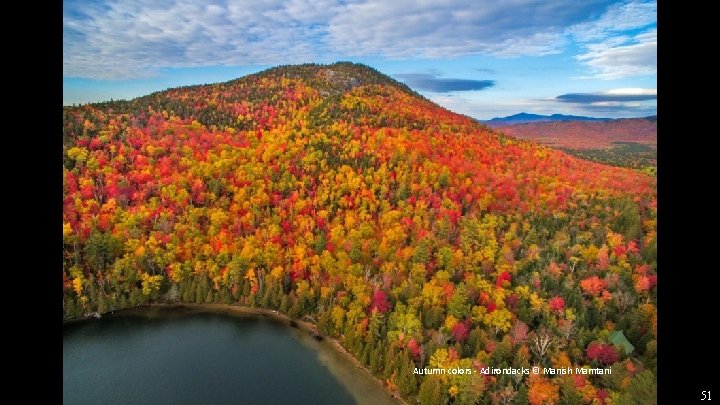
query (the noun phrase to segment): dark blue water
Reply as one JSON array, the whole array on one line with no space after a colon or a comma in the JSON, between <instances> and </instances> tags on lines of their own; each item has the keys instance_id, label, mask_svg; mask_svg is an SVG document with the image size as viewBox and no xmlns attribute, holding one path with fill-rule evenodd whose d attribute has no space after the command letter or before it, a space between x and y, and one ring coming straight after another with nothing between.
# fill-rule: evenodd
<instances>
[{"instance_id":1,"label":"dark blue water","mask_svg":"<svg viewBox=\"0 0 720 405\"><path fill-rule=\"evenodd\" d=\"M154 309L150 312L137 311L64 326L63 342L63 399L65 404L356 404L356 400L319 359L318 353L298 338L303 332L269 319L233 316L182 309Z\"/></svg>"}]
</instances>

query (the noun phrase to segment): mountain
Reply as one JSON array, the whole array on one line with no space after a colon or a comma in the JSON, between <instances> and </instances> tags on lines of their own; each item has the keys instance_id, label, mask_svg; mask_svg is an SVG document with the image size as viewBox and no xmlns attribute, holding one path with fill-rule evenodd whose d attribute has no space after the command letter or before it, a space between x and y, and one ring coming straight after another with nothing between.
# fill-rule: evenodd
<instances>
[{"instance_id":1,"label":"mountain","mask_svg":"<svg viewBox=\"0 0 720 405\"><path fill-rule=\"evenodd\" d=\"M611 147L613 143L622 142L636 143L655 146L657 142L657 121L656 117L640 118L617 119L602 121L567 121L523 123L505 126L500 130L504 133L522 139L527 139L545 144L554 147L565 147L579 149L594 149Z\"/></svg>"},{"instance_id":2,"label":"mountain","mask_svg":"<svg viewBox=\"0 0 720 405\"><path fill-rule=\"evenodd\" d=\"M636 404L635 392L652 392L656 360L656 180L637 171L589 162L534 143L505 136L468 117L446 110L370 67L349 63L278 67L223 83L169 89L136 99L63 108L63 309L66 320L154 302L220 303L272 309L315 324L319 334L334 339L389 388L410 403L488 403L499 395L517 395L520 403L575 401L618 396ZM512 376L485 376L476 370L502 364L516 368L540 365L609 367L628 383L577 376L573 385L544 375L528 376L521 385L508 385ZM620 329L636 350L628 358L607 338ZM414 374L419 367L438 367L464 371L440 376ZM551 346L536 347L543 340Z\"/></svg>"},{"instance_id":3,"label":"mountain","mask_svg":"<svg viewBox=\"0 0 720 405\"><path fill-rule=\"evenodd\" d=\"M579 157L608 164L641 169L646 168L652 168L656 165L657 151L657 116L641 118L614 119L603 121L573 121L537 122L508 125L498 129L504 133L516 138L530 140L551 147L560 149Z\"/></svg>"},{"instance_id":4,"label":"mountain","mask_svg":"<svg viewBox=\"0 0 720 405\"><path fill-rule=\"evenodd\" d=\"M508 125L537 122L551 122L574 121L604 121L611 120L608 118L598 118L579 116L557 114L547 115L530 114L522 112L517 114L505 117L498 117L485 121L480 121L491 127L499 127Z\"/></svg>"}]
</instances>

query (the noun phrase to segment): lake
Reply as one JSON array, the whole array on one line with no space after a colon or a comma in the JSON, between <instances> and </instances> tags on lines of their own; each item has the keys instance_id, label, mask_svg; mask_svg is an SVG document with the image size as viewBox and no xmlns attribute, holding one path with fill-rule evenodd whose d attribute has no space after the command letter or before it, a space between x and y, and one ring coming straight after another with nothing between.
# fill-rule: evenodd
<instances>
[{"instance_id":1,"label":"lake","mask_svg":"<svg viewBox=\"0 0 720 405\"><path fill-rule=\"evenodd\" d=\"M209 310L185 307L149 307L117 312L99 319L66 324L63 333L63 400L65 404L126 404L130 403L169 404L393 404L399 403L374 379L331 346L329 341L318 341L304 331L277 320L260 316L235 313L219 313Z\"/></svg>"}]
</instances>

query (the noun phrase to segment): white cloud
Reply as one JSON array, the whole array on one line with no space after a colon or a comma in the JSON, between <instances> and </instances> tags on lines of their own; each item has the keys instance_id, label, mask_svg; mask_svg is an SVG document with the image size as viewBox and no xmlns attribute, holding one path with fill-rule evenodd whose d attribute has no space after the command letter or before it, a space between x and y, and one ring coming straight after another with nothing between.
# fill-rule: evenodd
<instances>
[{"instance_id":1,"label":"white cloud","mask_svg":"<svg viewBox=\"0 0 720 405\"><path fill-rule=\"evenodd\" d=\"M613 95L657 95L657 89L635 88L619 88L615 89L611 89L605 92L606 94Z\"/></svg>"},{"instance_id":2,"label":"white cloud","mask_svg":"<svg viewBox=\"0 0 720 405\"><path fill-rule=\"evenodd\" d=\"M566 103L589 104L599 102L623 102L646 101L653 101L657 99L657 89L629 88L620 88L602 92L582 93L568 93L557 96L555 100Z\"/></svg>"},{"instance_id":3,"label":"white cloud","mask_svg":"<svg viewBox=\"0 0 720 405\"><path fill-rule=\"evenodd\" d=\"M298 0L286 3L280 1L238 2L204 5L183 0L152 2L127 1L108 3L103 7L92 7L80 10L64 10L63 75L106 79L132 78L152 75L155 69L166 67L187 67L213 65L242 65L310 62L323 59L312 46L319 33L311 27L314 22L326 20L333 9L332 3L325 4Z\"/></svg>"},{"instance_id":4,"label":"white cloud","mask_svg":"<svg viewBox=\"0 0 720 405\"><path fill-rule=\"evenodd\" d=\"M597 10L604 10L614 0L559 0L550 2L543 0L515 0L511 2L448 0L425 1L337 0L269 0L257 1L225 0L212 4L182 0L139 1L133 0L76 3L69 0L64 3L63 70L65 76L104 79L136 78L151 75L161 68L218 65L254 65L333 61L347 57L377 55L389 58L427 57L434 58L481 54L498 56L545 55L562 51L568 42L567 28L583 23Z\"/></svg>"},{"instance_id":5,"label":"white cloud","mask_svg":"<svg viewBox=\"0 0 720 405\"><path fill-rule=\"evenodd\" d=\"M576 40L582 42L590 42L601 38L605 38L610 34L645 27L654 24L657 20L657 8L656 1L633 1L633 2L617 4L609 7L605 13L597 19L585 22L572 27L567 31L573 35Z\"/></svg>"},{"instance_id":6,"label":"white cloud","mask_svg":"<svg viewBox=\"0 0 720 405\"><path fill-rule=\"evenodd\" d=\"M585 51L576 56L577 60L589 67L592 74L589 78L610 79L616 79L634 76L649 76L656 75L657 67L657 30L655 26L657 19L657 8L656 1L633 1L612 6L599 18L573 26L567 31L573 38L584 46Z\"/></svg>"},{"instance_id":7,"label":"white cloud","mask_svg":"<svg viewBox=\"0 0 720 405\"><path fill-rule=\"evenodd\" d=\"M603 1L584 1L564 0L551 2L535 0L516 0L511 3L494 1L474 2L455 0L420 2L405 0L387 1L373 0L350 5L330 21L328 43L341 52L363 55L380 55L393 58L415 56L435 58L482 54L498 56L543 55L561 52L566 42L565 29L586 19L593 9L608 3Z\"/></svg>"},{"instance_id":8,"label":"white cloud","mask_svg":"<svg viewBox=\"0 0 720 405\"><path fill-rule=\"evenodd\" d=\"M615 79L632 76L657 75L657 32L654 28L648 32L638 35L621 45L609 45L604 42L587 46L588 51L575 57L579 60L589 66L594 74L592 77L603 79Z\"/></svg>"}]
</instances>

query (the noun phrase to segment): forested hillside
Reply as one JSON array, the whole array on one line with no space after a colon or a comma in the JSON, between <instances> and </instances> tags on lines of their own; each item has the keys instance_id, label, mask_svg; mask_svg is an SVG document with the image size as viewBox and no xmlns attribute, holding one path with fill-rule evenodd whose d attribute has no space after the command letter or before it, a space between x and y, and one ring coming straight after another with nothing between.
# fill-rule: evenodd
<instances>
[{"instance_id":1,"label":"forested hillside","mask_svg":"<svg viewBox=\"0 0 720 405\"><path fill-rule=\"evenodd\" d=\"M639 169L652 175L656 172L657 158L657 116L641 118L616 119L601 121L573 121L537 122L503 126L497 129L510 136L535 142L561 150L571 155L596 162L617 166Z\"/></svg>"},{"instance_id":2,"label":"forested hillside","mask_svg":"<svg viewBox=\"0 0 720 405\"><path fill-rule=\"evenodd\" d=\"M439 107L399 83L361 64L281 66L225 83L172 89L136 99L63 108L63 283L66 319L158 301L239 304L277 309L295 318L310 316L325 335L337 337L346 349L410 403L435 404L553 404L654 403L656 376L656 180L632 170L596 164L529 142L505 137L471 119ZM532 375L519 378L506 375L414 375L413 368L534 367L612 367L612 375ZM618 341L623 335L633 347L629 354Z\"/></svg>"}]
</instances>

